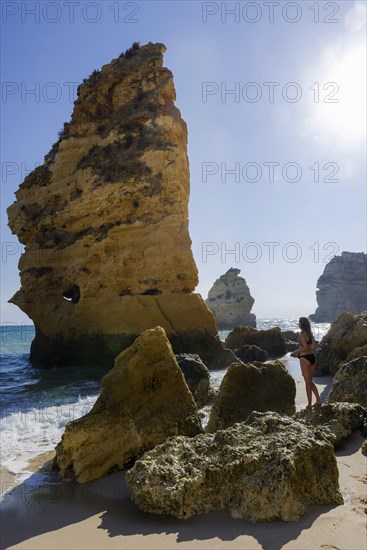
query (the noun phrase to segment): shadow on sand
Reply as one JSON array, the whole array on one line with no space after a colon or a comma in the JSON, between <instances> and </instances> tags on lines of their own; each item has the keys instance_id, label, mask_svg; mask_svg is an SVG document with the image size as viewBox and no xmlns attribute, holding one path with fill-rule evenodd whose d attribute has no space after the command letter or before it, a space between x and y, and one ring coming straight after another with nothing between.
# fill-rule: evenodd
<instances>
[{"instance_id":1,"label":"shadow on sand","mask_svg":"<svg viewBox=\"0 0 367 550\"><path fill-rule=\"evenodd\" d=\"M45 533L49 533L70 525L77 524L93 516L99 515L97 521L98 529L105 530L107 537L122 537L120 548L129 548L129 537L136 535L146 536L153 535L163 536L174 534L178 543L190 541L203 541L217 538L222 541L232 541L241 536L254 537L264 550L279 550L288 542L297 539L302 531L308 529L319 516L328 512L333 506L312 506L298 522L291 523L275 522L253 524L242 519L233 519L227 511L213 512L181 521L168 516L158 516L141 512L131 500L125 481L125 472L116 472L100 480L80 485L76 483L59 483L55 472L49 472L47 484L38 487L30 486L39 480L39 474L33 474L26 481L11 489L6 493L0 506L1 514L1 548L4 549ZM75 547L84 548L82 534L79 541L75 541Z\"/></svg>"}]
</instances>

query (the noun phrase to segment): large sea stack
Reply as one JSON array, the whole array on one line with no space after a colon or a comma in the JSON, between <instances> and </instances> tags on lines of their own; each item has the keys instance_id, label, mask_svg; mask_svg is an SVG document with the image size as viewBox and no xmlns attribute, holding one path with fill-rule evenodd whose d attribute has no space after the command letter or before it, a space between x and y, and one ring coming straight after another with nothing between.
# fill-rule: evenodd
<instances>
[{"instance_id":1,"label":"large sea stack","mask_svg":"<svg viewBox=\"0 0 367 550\"><path fill-rule=\"evenodd\" d=\"M251 295L245 279L243 277L239 277L240 269L230 268L227 272L216 280L209 292L206 302L213 313L220 330L230 330L237 326L247 326L256 327L256 316L250 312L255 300Z\"/></svg>"},{"instance_id":2,"label":"large sea stack","mask_svg":"<svg viewBox=\"0 0 367 550\"><path fill-rule=\"evenodd\" d=\"M187 127L174 103L176 95L171 71L163 67L164 44L149 44L141 47L137 44L80 84L71 121L65 124L58 141L46 156L44 163L27 176L16 193L16 201L8 208L9 226L26 248L19 262L21 289L10 299L34 321L36 333L31 350L31 359L46 366L85 362L103 362L112 366L115 355L131 344L139 333L159 325L164 328L176 352L197 352L208 366L222 367L228 363L218 338L215 321L200 295L193 292L198 282L198 272L193 258L188 227L189 167L187 152Z\"/></svg>"},{"instance_id":3,"label":"large sea stack","mask_svg":"<svg viewBox=\"0 0 367 550\"><path fill-rule=\"evenodd\" d=\"M331 260L325 267L323 274L319 277L317 284L318 290L316 294L318 306L315 313L309 317L316 322L331 322L338 318L340 314L346 311L353 313L360 313L367 310L367 254L362 253L342 252L341 256L335 256Z\"/></svg>"}]
</instances>

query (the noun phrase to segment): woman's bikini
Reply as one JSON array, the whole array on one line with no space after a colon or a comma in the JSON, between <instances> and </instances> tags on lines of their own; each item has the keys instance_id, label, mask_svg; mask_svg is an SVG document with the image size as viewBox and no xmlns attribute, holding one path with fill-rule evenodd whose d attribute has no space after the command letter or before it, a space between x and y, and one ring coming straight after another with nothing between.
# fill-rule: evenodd
<instances>
[{"instance_id":1,"label":"woman's bikini","mask_svg":"<svg viewBox=\"0 0 367 550\"><path fill-rule=\"evenodd\" d=\"M313 363L314 365L316 361L315 355L312 353L310 354L303 355L301 356L299 355L298 357L299 359L304 358L309 362L312 367ZM309 346L312 342L312 338L309 338L309 341L308 339L307 343Z\"/></svg>"}]
</instances>

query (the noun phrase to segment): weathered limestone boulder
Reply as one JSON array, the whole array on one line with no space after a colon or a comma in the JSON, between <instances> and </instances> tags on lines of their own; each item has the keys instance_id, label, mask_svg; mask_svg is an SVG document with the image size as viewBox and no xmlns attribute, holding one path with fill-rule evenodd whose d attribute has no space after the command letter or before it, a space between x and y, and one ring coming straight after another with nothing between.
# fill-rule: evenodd
<instances>
[{"instance_id":1,"label":"weathered limestone boulder","mask_svg":"<svg viewBox=\"0 0 367 550\"><path fill-rule=\"evenodd\" d=\"M287 351L284 339L281 335L281 331L278 326L268 330L259 330L244 326L240 326L234 328L228 335L225 342L225 347L227 347L234 350L239 348L244 345L254 345L262 349L266 350L270 357L280 357L286 354Z\"/></svg>"},{"instance_id":2,"label":"weathered limestone boulder","mask_svg":"<svg viewBox=\"0 0 367 550\"><path fill-rule=\"evenodd\" d=\"M8 209L9 226L25 247L19 263L21 287L10 300L29 316L35 324L36 334L31 350L31 360L45 366L94 362L111 365L117 353L130 345L139 334L158 325L163 327L177 352L207 353L202 358L209 367L213 359L222 368L229 365L218 337L214 317L199 294L193 292L198 282L198 272L193 258L188 228L189 166L187 154L187 127L174 103L176 95L171 71L163 66L164 45L150 43L139 48L138 44L94 73L80 85L71 119L46 157L44 163L29 174L16 192L16 200ZM209 348L216 350L208 355Z\"/></svg>"},{"instance_id":3,"label":"weathered limestone boulder","mask_svg":"<svg viewBox=\"0 0 367 550\"><path fill-rule=\"evenodd\" d=\"M291 330L287 330L289 331L282 331L281 334L284 339L289 340L293 342L298 343L299 337L299 333L296 332Z\"/></svg>"},{"instance_id":4,"label":"weathered limestone boulder","mask_svg":"<svg viewBox=\"0 0 367 550\"><path fill-rule=\"evenodd\" d=\"M325 267L323 274L319 277L317 284L318 290L316 294L318 306L315 313L309 317L316 322L332 322L342 313L346 311L354 313L359 313L367 310L367 254L362 253L342 252L341 256L334 256L331 260Z\"/></svg>"},{"instance_id":5,"label":"weathered limestone boulder","mask_svg":"<svg viewBox=\"0 0 367 550\"><path fill-rule=\"evenodd\" d=\"M256 361L264 362L268 360L268 353L264 350L261 349L256 346L252 345L244 345L239 348L235 350L235 355L245 363Z\"/></svg>"},{"instance_id":6,"label":"weathered limestone boulder","mask_svg":"<svg viewBox=\"0 0 367 550\"><path fill-rule=\"evenodd\" d=\"M367 344L362 346L354 348L347 356L345 362L348 362L352 360L363 356L367 356Z\"/></svg>"},{"instance_id":7,"label":"weathered limestone boulder","mask_svg":"<svg viewBox=\"0 0 367 550\"><path fill-rule=\"evenodd\" d=\"M299 519L311 505L342 504L343 500L339 490L337 465L332 445L327 441L319 430L275 413L255 413L246 421L212 434L199 435L191 439L186 437L174 437L145 454L126 474L126 480L134 501L142 510L150 513L171 515L183 519L214 510L228 509L233 517L246 519L253 522L278 520L291 521Z\"/></svg>"},{"instance_id":8,"label":"weathered limestone boulder","mask_svg":"<svg viewBox=\"0 0 367 550\"><path fill-rule=\"evenodd\" d=\"M210 376L209 370L207 368L201 360L199 356L195 354L179 354L175 356L178 364L184 375L187 384L194 398L196 403L199 407L205 405L209 398Z\"/></svg>"},{"instance_id":9,"label":"weathered limestone boulder","mask_svg":"<svg viewBox=\"0 0 367 550\"><path fill-rule=\"evenodd\" d=\"M282 331L281 334L285 341L287 352L292 352L299 348L299 334L293 331L289 330L290 331Z\"/></svg>"},{"instance_id":10,"label":"weathered limestone boulder","mask_svg":"<svg viewBox=\"0 0 367 550\"><path fill-rule=\"evenodd\" d=\"M367 345L367 312L356 315L349 312L345 312L339 316L339 318L332 323L328 332L322 339L318 346L319 352L317 356L317 367L319 375L329 373L334 374L337 370L342 362L346 360L351 352L357 348Z\"/></svg>"},{"instance_id":11,"label":"weathered limestone boulder","mask_svg":"<svg viewBox=\"0 0 367 550\"><path fill-rule=\"evenodd\" d=\"M67 424L61 442L57 445L54 463L60 470L60 477L64 479L74 478L81 483L99 478L117 469L121 469L170 436L181 435L194 436L202 431L194 400L176 360L169 342L162 327L157 327L146 331L136 339L133 345L118 355L114 367L101 379L101 393L90 412L81 418Z\"/></svg>"},{"instance_id":12,"label":"weathered limestone boulder","mask_svg":"<svg viewBox=\"0 0 367 550\"><path fill-rule=\"evenodd\" d=\"M343 439L350 435L355 430L363 428L367 420L367 410L360 405L356 404L339 402L341 403L329 403L325 404L320 407L315 409L311 412L305 410L298 412L293 416L295 420L303 422L307 425L316 427L323 431L325 437L335 446L339 445Z\"/></svg>"},{"instance_id":13,"label":"weathered limestone boulder","mask_svg":"<svg viewBox=\"0 0 367 550\"><path fill-rule=\"evenodd\" d=\"M210 432L229 427L235 423L245 421L253 411L261 412L272 411L292 415L295 411L295 402L296 388L295 381L280 361L265 364L257 362L253 364L234 363L230 366L223 379L220 387L218 396L213 405L205 431Z\"/></svg>"},{"instance_id":14,"label":"weathered limestone boulder","mask_svg":"<svg viewBox=\"0 0 367 550\"><path fill-rule=\"evenodd\" d=\"M342 364L336 373L334 377L330 391L327 398L328 402L342 402L357 403L367 408L367 355Z\"/></svg>"},{"instance_id":15,"label":"weathered limestone boulder","mask_svg":"<svg viewBox=\"0 0 367 550\"><path fill-rule=\"evenodd\" d=\"M229 330L237 326L244 325L256 327L256 316L250 312L254 302L254 298L250 295L250 291L244 278L239 277L240 269L231 268L226 273L216 280L209 292L206 303L214 315L218 326L220 330Z\"/></svg>"}]
</instances>

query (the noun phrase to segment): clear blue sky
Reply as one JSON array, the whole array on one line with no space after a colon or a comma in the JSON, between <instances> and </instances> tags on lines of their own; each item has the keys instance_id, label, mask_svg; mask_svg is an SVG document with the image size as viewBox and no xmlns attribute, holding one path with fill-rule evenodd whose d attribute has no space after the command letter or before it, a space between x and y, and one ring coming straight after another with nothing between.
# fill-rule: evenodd
<instances>
[{"instance_id":1,"label":"clear blue sky","mask_svg":"<svg viewBox=\"0 0 367 550\"><path fill-rule=\"evenodd\" d=\"M255 299L253 311L258 317L297 316L312 313L316 306L316 282L330 256L344 251L366 252L365 94L366 80L365 67L366 3L352 1L326 2L286 2L114 1L2 1L2 144L1 217L2 273L1 294L2 322L27 322L28 318L16 307L6 302L19 287L18 264L21 247L7 226L6 208L13 202L15 192L27 171L42 163L64 122L69 120L73 106L70 89L93 71L117 56L134 42L162 42L166 45L165 64L174 74L178 105L188 125L191 179L190 230L200 281L197 291L205 298L213 282L230 267L240 268Z\"/></svg>"}]
</instances>

